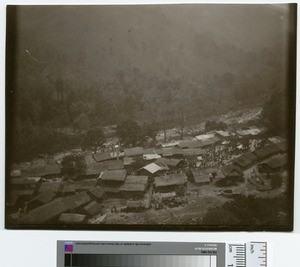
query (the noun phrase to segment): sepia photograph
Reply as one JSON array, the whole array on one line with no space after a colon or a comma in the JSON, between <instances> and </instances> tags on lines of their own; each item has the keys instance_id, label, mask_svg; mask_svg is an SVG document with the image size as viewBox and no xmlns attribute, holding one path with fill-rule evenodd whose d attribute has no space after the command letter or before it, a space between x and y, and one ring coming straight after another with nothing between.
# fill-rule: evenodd
<instances>
[{"instance_id":1,"label":"sepia photograph","mask_svg":"<svg viewBox=\"0 0 300 267\"><path fill-rule=\"evenodd\" d=\"M296 4L157 4L153 5L7 5L6 48L6 165L5 186L5 228L10 229L130 230L189 231L293 231L296 83Z\"/></svg>"}]
</instances>

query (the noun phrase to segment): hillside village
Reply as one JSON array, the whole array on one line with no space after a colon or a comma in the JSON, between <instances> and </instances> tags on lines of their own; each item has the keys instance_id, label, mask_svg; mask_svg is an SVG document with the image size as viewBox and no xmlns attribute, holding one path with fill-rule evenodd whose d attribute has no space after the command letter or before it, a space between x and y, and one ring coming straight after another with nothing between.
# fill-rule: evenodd
<instances>
[{"instance_id":1,"label":"hillside village","mask_svg":"<svg viewBox=\"0 0 300 267\"><path fill-rule=\"evenodd\" d=\"M138 225L149 224L154 225L177 224L200 224L207 211L211 208L219 206L240 196L252 196L260 198L273 198L286 191L288 178L288 143L284 138L277 136L268 136L266 128L256 125L257 118L250 117L251 111L247 110L240 117L234 114L219 117L228 124L227 130L217 130L205 131L204 123L187 127L181 140L178 127L167 131L168 142L164 142L163 131L158 132L155 147L123 147L116 137L107 139L104 145L96 151L85 151L79 148L49 156L43 155L30 162L13 164L10 171L10 177L7 181L10 190L6 199L8 219L11 224L27 226L53 224L59 225L90 224L134 224ZM84 157L85 167L76 178L66 178L61 171L61 163L64 157L72 153Z\"/></svg>"}]
</instances>

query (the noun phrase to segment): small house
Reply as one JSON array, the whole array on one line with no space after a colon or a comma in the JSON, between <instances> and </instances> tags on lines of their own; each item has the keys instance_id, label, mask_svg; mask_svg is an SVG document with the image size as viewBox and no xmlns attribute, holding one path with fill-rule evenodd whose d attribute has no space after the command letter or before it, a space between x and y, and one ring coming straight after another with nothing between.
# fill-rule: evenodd
<instances>
[{"instance_id":1,"label":"small house","mask_svg":"<svg viewBox=\"0 0 300 267\"><path fill-rule=\"evenodd\" d=\"M162 151L162 156L165 157L182 158L183 156L183 150L179 147L172 147L170 148L163 148Z\"/></svg>"},{"instance_id":2,"label":"small house","mask_svg":"<svg viewBox=\"0 0 300 267\"><path fill-rule=\"evenodd\" d=\"M114 158L112 157L111 156L110 152L99 152L101 153L96 153L92 155L95 161L97 162L101 162L109 160L111 160Z\"/></svg>"},{"instance_id":3,"label":"small house","mask_svg":"<svg viewBox=\"0 0 300 267\"><path fill-rule=\"evenodd\" d=\"M216 182L216 185L221 186L227 186L236 185L239 183L244 181L243 175L243 171L238 167L234 165L230 164L222 166L220 170L215 177Z\"/></svg>"},{"instance_id":4,"label":"small house","mask_svg":"<svg viewBox=\"0 0 300 267\"><path fill-rule=\"evenodd\" d=\"M193 182L198 185L204 185L209 184L212 180L212 176L210 174L206 174L202 172L202 170L197 169L193 169L191 170Z\"/></svg>"},{"instance_id":5,"label":"small house","mask_svg":"<svg viewBox=\"0 0 300 267\"><path fill-rule=\"evenodd\" d=\"M155 176L154 183L154 190L157 192L170 192L174 191L178 194L184 194L186 190L187 178L188 177L184 174L172 174L168 175L156 177Z\"/></svg>"},{"instance_id":6,"label":"small house","mask_svg":"<svg viewBox=\"0 0 300 267\"><path fill-rule=\"evenodd\" d=\"M97 162L94 157L95 154L88 154L90 155L85 155L84 158L84 160L86 164L87 165L91 164L95 164Z\"/></svg>"},{"instance_id":7,"label":"small house","mask_svg":"<svg viewBox=\"0 0 300 267\"><path fill-rule=\"evenodd\" d=\"M272 156L273 155L280 153L281 151L277 145L273 144L269 144L259 149L254 151L253 153L257 156L258 160L263 160L268 158Z\"/></svg>"},{"instance_id":8,"label":"small house","mask_svg":"<svg viewBox=\"0 0 300 267\"><path fill-rule=\"evenodd\" d=\"M124 155L127 157L133 157L142 156L144 153L144 149L141 147L135 147L131 148L125 148L124 151Z\"/></svg>"},{"instance_id":9,"label":"small house","mask_svg":"<svg viewBox=\"0 0 300 267\"><path fill-rule=\"evenodd\" d=\"M184 162L182 159L168 158L160 158L156 160L155 163L163 168L168 169L172 169L179 168L183 166Z\"/></svg>"},{"instance_id":10,"label":"small house","mask_svg":"<svg viewBox=\"0 0 300 267\"><path fill-rule=\"evenodd\" d=\"M179 145L179 142L177 141L173 141L169 142L164 142L160 143L160 147L163 148L169 148L174 147Z\"/></svg>"},{"instance_id":11,"label":"small house","mask_svg":"<svg viewBox=\"0 0 300 267\"><path fill-rule=\"evenodd\" d=\"M153 153L154 154L144 154L143 157L144 160L153 160L161 158L161 156L157 154Z\"/></svg>"},{"instance_id":12,"label":"small house","mask_svg":"<svg viewBox=\"0 0 300 267\"><path fill-rule=\"evenodd\" d=\"M88 191L88 193L93 199L97 201L101 201L103 198L104 194L103 189L99 186L97 186Z\"/></svg>"},{"instance_id":13,"label":"small house","mask_svg":"<svg viewBox=\"0 0 300 267\"><path fill-rule=\"evenodd\" d=\"M126 176L127 175L126 170L106 170L108 171L104 171L100 174L99 178L102 184L104 184L112 186L119 186L124 183Z\"/></svg>"},{"instance_id":14,"label":"small house","mask_svg":"<svg viewBox=\"0 0 300 267\"><path fill-rule=\"evenodd\" d=\"M288 163L288 155L286 154L281 154L283 155L279 155L272 158L259 165L259 169L261 172L265 172L269 173L279 171L285 168L287 168L286 167Z\"/></svg>"},{"instance_id":15,"label":"small house","mask_svg":"<svg viewBox=\"0 0 300 267\"><path fill-rule=\"evenodd\" d=\"M151 163L141 168L137 171L139 175L142 175L153 176L165 170L168 170L168 168L162 167L155 163Z\"/></svg>"},{"instance_id":16,"label":"small house","mask_svg":"<svg viewBox=\"0 0 300 267\"><path fill-rule=\"evenodd\" d=\"M234 164L241 168L242 170L246 170L253 166L254 166L257 161L257 157L254 153L250 152L248 152L239 157L234 160Z\"/></svg>"},{"instance_id":17,"label":"small house","mask_svg":"<svg viewBox=\"0 0 300 267\"><path fill-rule=\"evenodd\" d=\"M28 202L27 201L27 206L28 210L31 210L48 203L52 201L55 198L56 194L56 193L49 191L48 192L44 192L40 193Z\"/></svg>"},{"instance_id":18,"label":"small house","mask_svg":"<svg viewBox=\"0 0 300 267\"><path fill-rule=\"evenodd\" d=\"M190 149L183 149L183 155L186 157L195 157L200 156L204 154L204 150L200 148L192 148Z\"/></svg>"},{"instance_id":19,"label":"small house","mask_svg":"<svg viewBox=\"0 0 300 267\"><path fill-rule=\"evenodd\" d=\"M60 192L60 191L62 187L63 183L59 181L44 181L39 188L38 192L40 193L47 192L52 192L56 193Z\"/></svg>"},{"instance_id":20,"label":"small house","mask_svg":"<svg viewBox=\"0 0 300 267\"><path fill-rule=\"evenodd\" d=\"M32 210L28 213L26 214L19 220L20 224L26 224L30 225L43 224L51 221L59 217L59 215L63 213L68 211L70 209L67 204L64 203L61 198L59 198L37 208Z\"/></svg>"},{"instance_id":21,"label":"small house","mask_svg":"<svg viewBox=\"0 0 300 267\"><path fill-rule=\"evenodd\" d=\"M149 180L147 176L139 176L129 175L131 176L127 176L125 182L120 188L120 192L122 196L122 197L129 198L142 198L147 189Z\"/></svg>"},{"instance_id":22,"label":"small house","mask_svg":"<svg viewBox=\"0 0 300 267\"><path fill-rule=\"evenodd\" d=\"M86 179L89 178L98 178L101 172L108 170L117 170L122 169L124 168L123 161L121 160L109 160L111 161L100 162L93 164L91 164L87 165L85 169L81 172L79 176L82 178Z\"/></svg>"},{"instance_id":23,"label":"small house","mask_svg":"<svg viewBox=\"0 0 300 267\"><path fill-rule=\"evenodd\" d=\"M89 216L93 216L100 213L102 210L102 204L101 204L96 201L93 201L91 202L83 208L83 211Z\"/></svg>"},{"instance_id":24,"label":"small house","mask_svg":"<svg viewBox=\"0 0 300 267\"><path fill-rule=\"evenodd\" d=\"M145 210L146 209L146 205L145 202L141 201L136 201L130 200L132 201L127 201L126 204L125 209L124 207L122 211L129 212L140 212Z\"/></svg>"},{"instance_id":25,"label":"small house","mask_svg":"<svg viewBox=\"0 0 300 267\"><path fill-rule=\"evenodd\" d=\"M60 188L60 192L65 193L73 193L88 190L93 188L97 185L98 181L97 179L93 179L89 180L80 181L72 182L64 182L61 189Z\"/></svg>"},{"instance_id":26,"label":"small house","mask_svg":"<svg viewBox=\"0 0 300 267\"><path fill-rule=\"evenodd\" d=\"M201 142L198 140L189 140L187 141L183 141L179 143L179 147L183 149L192 149L201 148Z\"/></svg>"}]
</instances>

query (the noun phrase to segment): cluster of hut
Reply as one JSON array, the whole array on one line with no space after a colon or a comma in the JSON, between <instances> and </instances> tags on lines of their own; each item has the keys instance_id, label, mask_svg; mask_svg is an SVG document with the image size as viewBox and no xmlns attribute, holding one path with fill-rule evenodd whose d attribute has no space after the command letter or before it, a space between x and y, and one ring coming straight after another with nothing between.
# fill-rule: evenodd
<instances>
[{"instance_id":1,"label":"cluster of hut","mask_svg":"<svg viewBox=\"0 0 300 267\"><path fill-rule=\"evenodd\" d=\"M119 211L140 211L152 206L155 201L169 195L176 196L186 196L188 181L196 185L214 184L218 186L232 186L244 181L244 171L254 166L259 166L259 171L268 173L277 172L287 167L288 162L286 141L279 137L270 138L264 145L252 151L239 152L239 156L235 157L234 150L228 147L236 147L241 140L258 138L262 132L257 129L250 128L239 133L226 131L217 131L197 136L188 140L182 140L159 144L156 148L134 147L116 151L110 151L83 155L87 166L79 175L77 181L69 181L62 179L60 163L63 156L58 156L55 161L48 163L42 160L38 160L28 165L18 165L12 169L8 180L7 207L10 215L9 219L13 222L36 225L50 223L72 224L77 223L100 223L104 221L107 214ZM205 168L197 166L196 161L205 161L207 153L214 151L215 155L221 155L223 150L232 152L232 159L225 163L221 160L210 159L215 164L205 164ZM106 207L102 201L108 198L124 199L126 204L121 207Z\"/></svg>"}]
</instances>

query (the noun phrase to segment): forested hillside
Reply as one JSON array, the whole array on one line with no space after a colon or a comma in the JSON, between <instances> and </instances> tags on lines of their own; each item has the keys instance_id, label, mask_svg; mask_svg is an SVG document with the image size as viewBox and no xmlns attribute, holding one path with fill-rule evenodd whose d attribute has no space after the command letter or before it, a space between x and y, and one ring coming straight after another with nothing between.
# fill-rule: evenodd
<instances>
[{"instance_id":1,"label":"forested hillside","mask_svg":"<svg viewBox=\"0 0 300 267\"><path fill-rule=\"evenodd\" d=\"M288 34L288 12L266 5L229 5L225 7L220 5L146 6L95 7L89 6L49 7L19 7L15 16L16 26L15 32L16 40L14 52L15 67L13 71L15 81L14 85L7 84L7 91L10 91L10 105L14 112L13 119L14 146L22 149L25 156L30 148L36 153L54 149L58 142L53 131L58 128L73 127L79 130L120 123L129 118L144 123L160 122L165 119L170 121L183 112L188 117L202 119L206 116L223 112L239 105L262 103L268 100L273 90L286 90ZM12 60L8 53L7 61Z\"/></svg>"}]
</instances>

